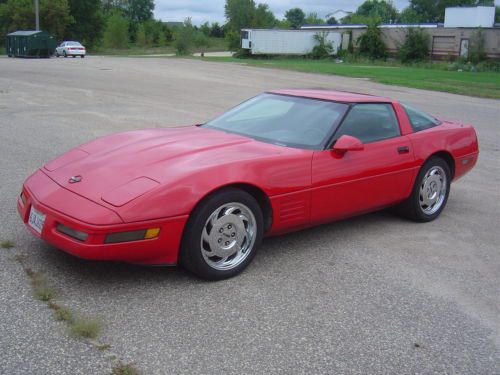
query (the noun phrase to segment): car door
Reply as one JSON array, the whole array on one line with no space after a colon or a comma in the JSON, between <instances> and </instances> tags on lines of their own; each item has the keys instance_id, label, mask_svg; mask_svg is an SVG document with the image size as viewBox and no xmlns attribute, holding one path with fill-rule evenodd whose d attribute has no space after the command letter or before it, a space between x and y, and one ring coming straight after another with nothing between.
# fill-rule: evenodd
<instances>
[{"instance_id":1,"label":"car door","mask_svg":"<svg viewBox=\"0 0 500 375\"><path fill-rule=\"evenodd\" d=\"M56 50L58 54L62 54L63 52L63 48L65 44L66 43L61 43L56 49Z\"/></svg>"},{"instance_id":2,"label":"car door","mask_svg":"<svg viewBox=\"0 0 500 375\"><path fill-rule=\"evenodd\" d=\"M343 218L375 210L405 199L409 195L416 168L409 138L401 134L401 129L392 104L388 103L366 103L352 105L349 111L333 136L332 146L343 135L349 135L357 138L363 142L364 149L359 151L348 151L343 154L334 151L330 146L325 150L315 152L312 163L311 223L315 224Z\"/></svg>"}]
</instances>

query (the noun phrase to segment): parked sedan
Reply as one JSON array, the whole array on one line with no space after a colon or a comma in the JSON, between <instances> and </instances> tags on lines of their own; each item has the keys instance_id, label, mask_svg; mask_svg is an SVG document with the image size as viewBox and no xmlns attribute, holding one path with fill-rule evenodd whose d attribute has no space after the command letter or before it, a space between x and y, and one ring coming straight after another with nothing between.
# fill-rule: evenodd
<instances>
[{"instance_id":1,"label":"parked sedan","mask_svg":"<svg viewBox=\"0 0 500 375\"><path fill-rule=\"evenodd\" d=\"M62 56L66 57L71 56L74 58L78 56L82 58L84 58L86 53L86 49L85 48L81 43L74 41L66 41L61 43L57 48L56 46L55 55L57 57Z\"/></svg>"},{"instance_id":2,"label":"parked sedan","mask_svg":"<svg viewBox=\"0 0 500 375\"><path fill-rule=\"evenodd\" d=\"M17 206L22 219L32 233L66 252L87 259L116 260L144 264L180 264L198 276L209 279L221 279L236 275L251 262L263 237L285 233L397 205L401 213L417 222L428 222L437 218L445 207L450 191L450 184L472 169L478 158L478 143L474 127L454 121L437 119L410 106L387 98L342 92L315 90L280 90L265 93L243 103L203 125L127 132L103 137L75 148L46 164L25 181Z\"/></svg>"}]
</instances>

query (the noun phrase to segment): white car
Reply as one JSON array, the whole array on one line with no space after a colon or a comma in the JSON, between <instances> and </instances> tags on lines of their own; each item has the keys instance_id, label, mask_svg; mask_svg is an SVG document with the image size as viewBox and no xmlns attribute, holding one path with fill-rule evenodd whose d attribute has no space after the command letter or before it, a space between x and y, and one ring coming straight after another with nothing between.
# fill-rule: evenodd
<instances>
[{"instance_id":1,"label":"white car","mask_svg":"<svg viewBox=\"0 0 500 375\"><path fill-rule=\"evenodd\" d=\"M80 43L75 41L63 41L55 50L55 56L57 57L62 56L66 57L71 56L74 58L77 56L79 56L84 59L86 52L86 51L85 47Z\"/></svg>"}]
</instances>

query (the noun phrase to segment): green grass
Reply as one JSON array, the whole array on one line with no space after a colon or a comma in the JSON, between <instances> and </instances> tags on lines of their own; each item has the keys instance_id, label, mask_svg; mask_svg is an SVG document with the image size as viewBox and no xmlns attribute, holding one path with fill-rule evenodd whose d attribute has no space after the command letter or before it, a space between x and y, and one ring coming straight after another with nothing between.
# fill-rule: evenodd
<instances>
[{"instance_id":1,"label":"green grass","mask_svg":"<svg viewBox=\"0 0 500 375\"><path fill-rule=\"evenodd\" d=\"M5 240L0 242L0 247L6 249L10 249L14 247L15 246L13 242L9 240Z\"/></svg>"},{"instance_id":2,"label":"green grass","mask_svg":"<svg viewBox=\"0 0 500 375\"><path fill-rule=\"evenodd\" d=\"M112 370L112 375L140 375L140 373L133 365L129 364L127 364L119 363L119 364L115 366Z\"/></svg>"},{"instance_id":3,"label":"green grass","mask_svg":"<svg viewBox=\"0 0 500 375\"><path fill-rule=\"evenodd\" d=\"M229 62L261 67L289 70L312 73L330 74L350 77L367 78L380 83L403 86L421 89L447 92L472 96L500 99L500 73L490 72L462 72L445 70L447 65L442 63L419 67L403 66L395 64L361 63L336 63L331 60L311 60L294 58L286 59L241 59L230 57L205 57L204 60L208 61Z\"/></svg>"},{"instance_id":4,"label":"green grass","mask_svg":"<svg viewBox=\"0 0 500 375\"><path fill-rule=\"evenodd\" d=\"M137 56L146 55L169 54L173 54L177 53L173 44L161 47L141 47L131 44L127 49L119 49L100 47L90 51L90 54L101 55L124 56ZM191 52L194 53L203 51L206 52L212 52L227 51L227 43L224 38L208 38L209 44L207 47L193 47Z\"/></svg>"},{"instance_id":5,"label":"green grass","mask_svg":"<svg viewBox=\"0 0 500 375\"><path fill-rule=\"evenodd\" d=\"M78 338L86 338L93 339L97 337L102 329L102 324L99 320L81 317L77 317L71 322L69 327L71 335Z\"/></svg>"}]
</instances>

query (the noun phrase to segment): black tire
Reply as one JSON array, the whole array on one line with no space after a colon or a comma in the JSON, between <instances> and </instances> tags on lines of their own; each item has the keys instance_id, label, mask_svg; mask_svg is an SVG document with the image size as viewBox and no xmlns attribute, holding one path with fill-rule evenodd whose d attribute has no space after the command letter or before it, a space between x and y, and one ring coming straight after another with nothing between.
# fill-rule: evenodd
<instances>
[{"instance_id":1,"label":"black tire","mask_svg":"<svg viewBox=\"0 0 500 375\"><path fill-rule=\"evenodd\" d=\"M71 56L74 58L76 58L76 55Z\"/></svg>"},{"instance_id":2,"label":"black tire","mask_svg":"<svg viewBox=\"0 0 500 375\"><path fill-rule=\"evenodd\" d=\"M84 55L82 55L79 57L83 58L86 56Z\"/></svg>"},{"instance_id":3,"label":"black tire","mask_svg":"<svg viewBox=\"0 0 500 375\"><path fill-rule=\"evenodd\" d=\"M410 196L408 199L397 207L397 211L404 216L416 222L429 222L435 220L441 213L445 207L450 193L451 175L450 168L447 162L438 157L430 157L422 167L417 177ZM436 168L440 168L444 172L446 179L444 196L442 202L435 211L426 211L422 206L421 194L420 193L424 182L424 178L429 171Z\"/></svg>"},{"instance_id":4,"label":"black tire","mask_svg":"<svg viewBox=\"0 0 500 375\"><path fill-rule=\"evenodd\" d=\"M68 56L65 50L63 53L63 54L66 59Z\"/></svg>"},{"instance_id":5,"label":"black tire","mask_svg":"<svg viewBox=\"0 0 500 375\"><path fill-rule=\"evenodd\" d=\"M263 235L264 223L262 211L259 205L253 196L242 190L234 188L224 188L210 195L206 198L193 210L188 221L184 232L180 250L179 259L180 264L189 271L199 277L209 280L220 280L232 277L240 273L253 259L262 240ZM244 252L242 261L232 268L222 270L213 268L204 257L202 246L202 234L209 218L213 214L221 207L231 203L236 203L242 205L250 210L255 220L255 226L253 246L247 248L248 253Z\"/></svg>"}]
</instances>

